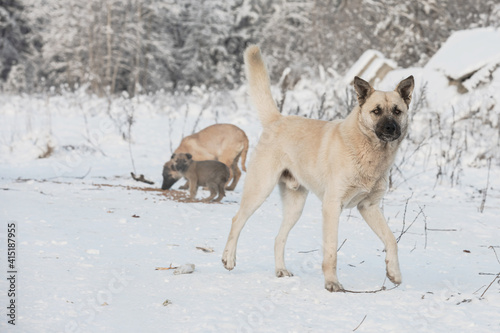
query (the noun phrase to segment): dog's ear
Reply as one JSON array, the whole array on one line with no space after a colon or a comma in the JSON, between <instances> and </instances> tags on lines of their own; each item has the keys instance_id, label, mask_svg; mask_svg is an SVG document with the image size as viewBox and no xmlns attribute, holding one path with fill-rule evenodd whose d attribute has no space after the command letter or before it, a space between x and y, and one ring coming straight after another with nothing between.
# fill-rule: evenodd
<instances>
[{"instance_id":1,"label":"dog's ear","mask_svg":"<svg viewBox=\"0 0 500 333\"><path fill-rule=\"evenodd\" d=\"M358 102L360 106L362 106L370 95L372 94L374 90L368 82L362 79L357 76L355 76L354 81L354 87L357 94Z\"/></svg>"},{"instance_id":2,"label":"dog's ear","mask_svg":"<svg viewBox=\"0 0 500 333\"><path fill-rule=\"evenodd\" d=\"M175 154L176 153L172 154L171 159L174 159L175 158Z\"/></svg>"},{"instance_id":3,"label":"dog's ear","mask_svg":"<svg viewBox=\"0 0 500 333\"><path fill-rule=\"evenodd\" d=\"M413 76L409 76L409 77L401 81L396 88L396 90L403 99L405 102L408 107L410 103L412 98L412 94L414 87L414 80Z\"/></svg>"},{"instance_id":4,"label":"dog's ear","mask_svg":"<svg viewBox=\"0 0 500 333\"><path fill-rule=\"evenodd\" d=\"M189 153L187 153L186 156L188 159L192 159L192 155Z\"/></svg>"}]
</instances>

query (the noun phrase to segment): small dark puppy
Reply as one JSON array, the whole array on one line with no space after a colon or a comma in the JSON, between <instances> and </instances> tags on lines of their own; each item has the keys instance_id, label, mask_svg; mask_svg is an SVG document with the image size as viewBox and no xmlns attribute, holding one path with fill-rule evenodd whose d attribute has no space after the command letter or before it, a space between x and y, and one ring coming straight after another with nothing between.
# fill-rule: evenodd
<instances>
[{"instance_id":1,"label":"small dark puppy","mask_svg":"<svg viewBox=\"0 0 500 333\"><path fill-rule=\"evenodd\" d=\"M196 161L192 160L192 155L188 153L180 153L178 154L173 154L171 159L172 163L171 166L172 170L179 172L189 183L190 199L195 199L198 187L199 186L206 186L210 191L210 196L202 201L208 202L212 201L218 192L218 197L213 201L220 202L225 195L224 185L228 182L230 175L229 169L225 164L218 161L211 160L205 161Z\"/></svg>"}]
</instances>

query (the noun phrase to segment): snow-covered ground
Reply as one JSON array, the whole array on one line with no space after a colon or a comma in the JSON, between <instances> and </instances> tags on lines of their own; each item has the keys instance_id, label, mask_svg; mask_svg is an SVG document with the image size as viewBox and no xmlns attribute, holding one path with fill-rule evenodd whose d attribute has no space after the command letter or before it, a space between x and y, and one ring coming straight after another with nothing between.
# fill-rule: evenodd
<instances>
[{"instance_id":1,"label":"snow-covered ground","mask_svg":"<svg viewBox=\"0 0 500 333\"><path fill-rule=\"evenodd\" d=\"M500 93L489 86L475 95L458 96L437 73L416 69L391 73L379 86L394 85L406 75L414 72L419 88L427 81L426 102L414 115L410 135L397 161L398 169L392 174L393 186L384 199L383 208L393 233L399 238L399 252L404 283L397 288L373 293L330 293L324 289L321 267L321 201L310 195L301 219L290 235L286 250L286 262L295 277L278 279L274 275L273 243L282 216L279 194L275 190L244 228L239 243L236 268L228 273L220 262L233 215L237 212L244 180L218 204L186 203L169 200L161 192L139 190L152 187L129 178L133 170L160 185L162 166L182 137L216 122L231 122L246 131L253 150L261 129L243 90L225 93L200 91L190 96L160 94L137 99L115 98L112 102L78 93L59 96L1 96L0 165L0 255L2 272L7 275L7 224L16 223L17 259L16 327L7 324L8 280L0 279L1 331L16 332L312 332L490 332L500 331L500 285L497 280L486 290L500 270L500 162L498 158L498 121ZM355 210L345 211L341 218L338 271L341 284L350 291L373 291L393 285L385 279L384 247ZM307 96L318 96L314 91L298 90L288 99L309 110ZM179 266L194 263L194 273L175 275L172 270L154 270L159 267ZM127 114L135 119L129 132ZM197 247L214 249L206 253ZM413 102L418 102L418 87ZM479 212L485 197L484 211Z\"/></svg>"}]
</instances>

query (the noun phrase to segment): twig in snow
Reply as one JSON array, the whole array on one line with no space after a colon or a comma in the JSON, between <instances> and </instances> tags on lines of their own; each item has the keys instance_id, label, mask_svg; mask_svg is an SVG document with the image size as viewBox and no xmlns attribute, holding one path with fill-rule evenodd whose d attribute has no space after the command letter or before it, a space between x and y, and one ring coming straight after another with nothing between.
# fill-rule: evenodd
<instances>
[{"instance_id":1,"label":"twig in snow","mask_svg":"<svg viewBox=\"0 0 500 333\"><path fill-rule=\"evenodd\" d=\"M281 100L280 100L278 104L279 106L279 112L282 113L286 98L286 90L282 90L281 94L282 94Z\"/></svg>"},{"instance_id":2,"label":"twig in snow","mask_svg":"<svg viewBox=\"0 0 500 333\"><path fill-rule=\"evenodd\" d=\"M167 270L176 269L179 267L173 267L171 263L169 267L156 267L155 270Z\"/></svg>"},{"instance_id":3,"label":"twig in snow","mask_svg":"<svg viewBox=\"0 0 500 333\"><path fill-rule=\"evenodd\" d=\"M293 88L293 84L290 79L290 72L291 72L290 68L285 68L280 79L279 84L281 96L281 101L277 102L278 108L280 113L282 113L286 98L287 93L287 89L292 88Z\"/></svg>"},{"instance_id":4,"label":"twig in snow","mask_svg":"<svg viewBox=\"0 0 500 333\"><path fill-rule=\"evenodd\" d=\"M126 107L125 108L127 115L126 121L127 123L127 134L123 133L124 139L127 139L128 143L129 153L132 165L134 172L136 172L135 163L133 156L131 143L132 145L132 132L131 134L133 124L135 123L134 116L135 109L131 101L130 102L131 107L130 110Z\"/></svg>"},{"instance_id":5,"label":"twig in snow","mask_svg":"<svg viewBox=\"0 0 500 333\"><path fill-rule=\"evenodd\" d=\"M412 192L412 193L408 199L406 200L404 212L403 217L403 224L402 228L401 233L397 239L397 241L398 243L404 233L405 227L405 220L407 209L408 203L409 201L412 197L414 192Z\"/></svg>"},{"instance_id":6,"label":"twig in snow","mask_svg":"<svg viewBox=\"0 0 500 333\"><path fill-rule=\"evenodd\" d=\"M425 213L422 213L424 217L424 226L425 236L425 240L424 249L426 249L427 243L427 229L428 231L427 224L427 215L426 217Z\"/></svg>"},{"instance_id":7,"label":"twig in snow","mask_svg":"<svg viewBox=\"0 0 500 333\"><path fill-rule=\"evenodd\" d=\"M133 173L135 172L131 172L131 175L133 179L137 181L142 182L153 185L154 183L155 182L145 179L144 175L142 174L138 177Z\"/></svg>"},{"instance_id":8,"label":"twig in snow","mask_svg":"<svg viewBox=\"0 0 500 333\"><path fill-rule=\"evenodd\" d=\"M208 98L205 102L201 107L200 113L198 115L195 121L191 135L192 133L193 135L196 131L196 129L203 113L205 110L209 108L212 103L211 97L210 94Z\"/></svg>"},{"instance_id":9,"label":"twig in snow","mask_svg":"<svg viewBox=\"0 0 500 333\"><path fill-rule=\"evenodd\" d=\"M326 92L322 94L320 102L320 105L317 112L318 114L318 119L322 120L324 117L326 112L324 104L325 104L326 98Z\"/></svg>"},{"instance_id":10,"label":"twig in snow","mask_svg":"<svg viewBox=\"0 0 500 333\"><path fill-rule=\"evenodd\" d=\"M364 321L366 319L367 315L366 314L356 328L353 329L353 332L357 330L361 325Z\"/></svg>"},{"instance_id":11,"label":"twig in snow","mask_svg":"<svg viewBox=\"0 0 500 333\"><path fill-rule=\"evenodd\" d=\"M496 280L500 278L500 272L496 274L493 280L490 283L485 290L481 295L480 297L482 298L487 291ZM500 264L500 261L496 251L494 247L492 246L488 247L490 248L494 251L496 259ZM486 275L485 273L484 275Z\"/></svg>"},{"instance_id":12,"label":"twig in snow","mask_svg":"<svg viewBox=\"0 0 500 333\"><path fill-rule=\"evenodd\" d=\"M184 133L185 127L187 120L189 112L189 105L190 104L186 103L185 113L184 116L184 120L182 128L182 138L184 138Z\"/></svg>"},{"instance_id":13,"label":"twig in snow","mask_svg":"<svg viewBox=\"0 0 500 333\"><path fill-rule=\"evenodd\" d=\"M357 291L349 290L345 289L341 291L343 292L348 293L377 293L383 291L387 291L395 289L400 285L394 285L396 286L389 288L384 287L386 286L382 286L381 288L375 290L361 291Z\"/></svg>"},{"instance_id":14,"label":"twig in snow","mask_svg":"<svg viewBox=\"0 0 500 333\"><path fill-rule=\"evenodd\" d=\"M409 225L407 229L402 232L402 234L406 233L412 226L416 221L418 217L422 214L424 214L423 209L426 207L424 206L422 207L419 205L420 210L416 216L415 217L411 224Z\"/></svg>"},{"instance_id":15,"label":"twig in snow","mask_svg":"<svg viewBox=\"0 0 500 333\"><path fill-rule=\"evenodd\" d=\"M483 288L487 285L484 285L482 286L478 289L471 294L475 294L474 295L477 293Z\"/></svg>"},{"instance_id":16,"label":"twig in snow","mask_svg":"<svg viewBox=\"0 0 500 333\"><path fill-rule=\"evenodd\" d=\"M79 179L83 179L91 172L92 168L93 167L89 167L89 168L85 174L81 176L59 176L47 178L49 180L58 178L62 178ZM28 181L32 179L30 179L25 180Z\"/></svg>"},{"instance_id":17,"label":"twig in snow","mask_svg":"<svg viewBox=\"0 0 500 333\"><path fill-rule=\"evenodd\" d=\"M318 249L313 249L315 250L303 251L298 251L298 253L309 253L319 251Z\"/></svg>"},{"instance_id":18,"label":"twig in snow","mask_svg":"<svg viewBox=\"0 0 500 333\"><path fill-rule=\"evenodd\" d=\"M412 253L416 248L416 244L417 244L415 241L414 247L413 247L411 251L410 249L410 253Z\"/></svg>"},{"instance_id":19,"label":"twig in snow","mask_svg":"<svg viewBox=\"0 0 500 333\"><path fill-rule=\"evenodd\" d=\"M168 130L169 138L169 140L170 152L173 153L172 137L173 127L173 120L171 116L169 116L168 121L169 132Z\"/></svg>"},{"instance_id":20,"label":"twig in snow","mask_svg":"<svg viewBox=\"0 0 500 333\"><path fill-rule=\"evenodd\" d=\"M489 187L489 183L491 164L491 156L488 160L488 168L487 179L487 183L483 193L483 196L480 208L480 213L483 213L486 200L488 187Z\"/></svg>"},{"instance_id":21,"label":"twig in snow","mask_svg":"<svg viewBox=\"0 0 500 333\"><path fill-rule=\"evenodd\" d=\"M197 129L198 124L203 112L204 112L204 109L203 106L195 121L195 123L193 127L192 133L190 134L194 134L196 131L196 127Z\"/></svg>"},{"instance_id":22,"label":"twig in snow","mask_svg":"<svg viewBox=\"0 0 500 333\"><path fill-rule=\"evenodd\" d=\"M457 229L439 229L427 228L427 231L457 231Z\"/></svg>"},{"instance_id":23,"label":"twig in snow","mask_svg":"<svg viewBox=\"0 0 500 333\"><path fill-rule=\"evenodd\" d=\"M426 207L424 206L422 207L419 205L420 210L411 223L408 227L409 228L404 229L405 223L406 210L406 206L405 205L405 210L403 218L403 227L400 235L397 239L397 241L398 243L401 238L403 234L404 235L412 226L416 221L421 214L425 216L423 209ZM408 202L409 198L407 201ZM427 230L429 230L428 228Z\"/></svg>"},{"instance_id":24,"label":"twig in snow","mask_svg":"<svg viewBox=\"0 0 500 333\"><path fill-rule=\"evenodd\" d=\"M85 174L81 176L77 176L73 178L79 179L83 179L91 172L92 168L90 166L89 168Z\"/></svg>"},{"instance_id":25,"label":"twig in snow","mask_svg":"<svg viewBox=\"0 0 500 333\"><path fill-rule=\"evenodd\" d=\"M498 273L490 283L485 290L481 295L480 297L482 298L487 291L496 280L496 279L500 278L500 273Z\"/></svg>"},{"instance_id":26,"label":"twig in snow","mask_svg":"<svg viewBox=\"0 0 500 333\"><path fill-rule=\"evenodd\" d=\"M91 140L91 135L89 130L89 126L87 117L87 113L85 111L84 112L82 107L80 104L80 109L82 109L85 124L85 128L86 136L84 136L87 142L89 142L92 147L100 152L102 155L107 157L107 156L99 146Z\"/></svg>"},{"instance_id":27,"label":"twig in snow","mask_svg":"<svg viewBox=\"0 0 500 333\"><path fill-rule=\"evenodd\" d=\"M99 151L103 156L107 157L107 156L101 148L95 143L89 138L91 137L85 137L84 135L85 140L95 149Z\"/></svg>"},{"instance_id":28,"label":"twig in snow","mask_svg":"<svg viewBox=\"0 0 500 333\"><path fill-rule=\"evenodd\" d=\"M198 247L197 245L196 249L198 249L206 253L213 253L214 251L214 249L210 247Z\"/></svg>"},{"instance_id":29,"label":"twig in snow","mask_svg":"<svg viewBox=\"0 0 500 333\"><path fill-rule=\"evenodd\" d=\"M337 250L337 252L339 252L341 248L342 248L344 244L347 240L348 239L344 239L344 240L340 246Z\"/></svg>"},{"instance_id":30,"label":"twig in snow","mask_svg":"<svg viewBox=\"0 0 500 333\"><path fill-rule=\"evenodd\" d=\"M309 253L319 251L319 249L313 249L315 250L303 251L298 251L298 253L304 253L302 254ZM337 252L340 251L341 247L342 248L344 244L347 240L348 239L344 239L344 240L341 244L337 250Z\"/></svg>"},{"instance_id":31,"label":"twig in snow","mask_svg":"<svg viewBox=\"0 0 500 333\"><path fill-rule=\"evenodd\" d=\"M500 265L500 261L494 246L490 246L487 248L490 248L494 251L496 258Z\"/></svg>"},{"instance_id":32,"label":"twig in snow","mask_svg":"<svg viewBox=\"0 0 500 333\"><path fill-rule=\"evenodd\" d=\"M128 143L129 149L129 153L131 160L132 166L135 173L136 171L135 164L132 151L131 142L130 140Z\"/></svg>"}]
</instances>

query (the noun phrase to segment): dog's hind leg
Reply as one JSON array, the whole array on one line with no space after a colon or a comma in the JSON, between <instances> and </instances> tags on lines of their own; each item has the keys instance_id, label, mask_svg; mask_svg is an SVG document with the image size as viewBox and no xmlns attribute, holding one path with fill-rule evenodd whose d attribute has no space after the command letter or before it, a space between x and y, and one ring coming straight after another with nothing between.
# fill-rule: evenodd
<instances>
[{"instance_id":1,"label":"dog's hind leg","mask_svg":"<svg viewBox=\"0 0 500 333\"><path fill-rule=\"evenodd\" d=\"M229 168L230 172L230 176L226 185L226 190L231 191L235 188L241 176L241 172L238 166L238 162L241 154L241 151L238 155L231 160L227 160L223 161ZM228 183L231 181L231 184Z\"/></svg>"},{"instance_id":2,"label":"dog's hind leg","mask_svg":"<svg viewBox=\"0 0 500 333\"><path fill-rule=\"evenodd\" d=\"M271 153L264 155L255 154L249 168L245 182L239 210L233 218L231 228L223 254L222 261L226 269L231 270L235 267L237 242L241 231L249 217L257 210L272 191L278 181L280 174L282 170L271 167L276 164Z\"/></svg>"},{"instance_id":3,"label":"dog's hind leg","mask_svg":"<svg viewBox=\"0 0 500 333\"><path fill-rule=\"evenodd\" d=\"M232 164L230 168L231 173L232 177L232 180L231 184L226 187L226 190L233 191L236 186L241 176L241 172L237 164L238 163L238 159L235 159ZM229 178L230 180L231 178L231 177Z\"/></svg>"},{"instance_id":4,"label":"dog's hind leg","mask_svg":"<svg viewBox=\"0 0 500 333\"><path fill-rule=\"evenodd\" d=\"M386 251L386 263L387 277L395 284L399 284L402 282L402 278L399 266L397 243L395 238L392 232L388 226L385 218L382 213L378 203L374 204L369 202L364 201L358 204L358 209L364 219L371 228L384 243Z\"/></svg>"},{"instance_id":5,"label":"dog's hind leg","mask_svg":"<svg viewBox=\"0 0 500 333\"><path fill-rule=\"evenodd\" d=\"M213 200L212 199L217 195L217 185L213 183L208 183L207 186L210 192L210 196L202 200L205 202L209 202Z\"/></svg>"},{"instance_id":6,"label":"dog's hind leg","mask_svg":"<svg viewBox=\"0 0 500 333\"><path fill-rule=\"evenodd\" d=\"M225 195L224 184L225 183L221 183L219 184L218 185L218 191L219 195L218 196L214 201L216 202L220 202Z\"/></svg>"},{"instance_id":7,"label":"dog's hind leg","mask_svg":"<svg viewBox=\"0 0 500 333\"><path fill-rule=\"evenodd\" d=\"M290 231L294 226L300 217L309 191L300 185L296 190L290 189L286 183L280 181L279 185L283 208L283 220L278 234L275 240L275 271L277 277L292 276L294 275L285 268L284 251L288 235Z\"/></svg>"}]
</instances>

